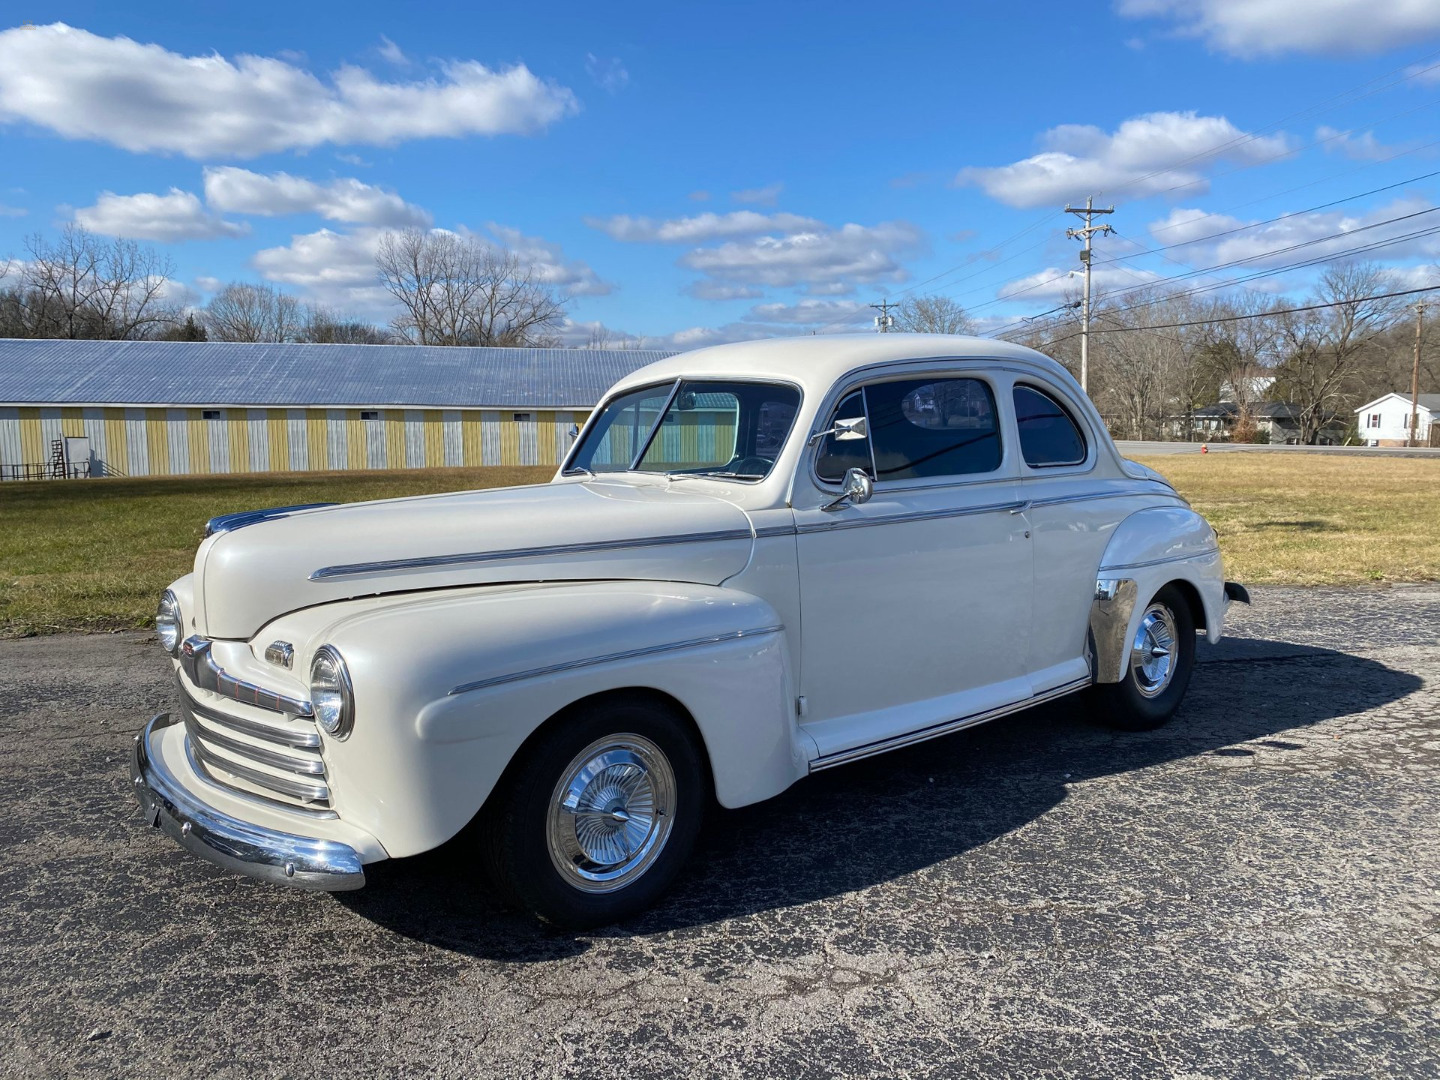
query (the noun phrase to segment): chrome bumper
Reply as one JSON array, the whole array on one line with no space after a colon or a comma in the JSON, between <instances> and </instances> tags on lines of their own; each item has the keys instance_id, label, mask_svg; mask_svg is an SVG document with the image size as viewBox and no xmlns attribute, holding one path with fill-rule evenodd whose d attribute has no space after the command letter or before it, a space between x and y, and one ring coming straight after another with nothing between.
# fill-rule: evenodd
<instances>
[{"instance_id":1,"label":"chrome bumper","mask_svg":"<svg viewBox=\"0 0 1440 1080\"><path fill-rule=\"evenodd\" d=\"M169 713L156 715L135 738L131 760L131 780L147 821L176 840L182 847L230 871L284 885L318 891L342 891L362 888L366 879L358 852L339 842L281 832L246 822L207 806L186 789L164 764L149 754L151 734L177 722Z\"/></svg>"}]
</instances>

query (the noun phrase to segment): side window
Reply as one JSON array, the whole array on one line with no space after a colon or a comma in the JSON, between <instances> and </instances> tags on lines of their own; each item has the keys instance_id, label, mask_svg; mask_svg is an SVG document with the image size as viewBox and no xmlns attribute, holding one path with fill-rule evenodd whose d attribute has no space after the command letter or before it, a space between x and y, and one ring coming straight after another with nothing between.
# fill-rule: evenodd
<instances>
[{"instance_id":1,"label":"side window","mask_svg":"<svg viewBox=\"0 0 1440 1080\"><path fill-rule=\"evenodd\" d=\"M1017 384L1012 391L1023 457L1027 465L1034 467L1073 465L1082 463L1086 457L1085 441L1077 424L1064 407L1048 395L1032 387Z\"/></svg>"},{"instance_id":2,"label":"side window","mask_svg":"<svg viewBox=\"0 0 1440 1080\"><path fill-rule=\"evenodd\" d=\"M940 379L926 378L872 384L866 388L870 438L873 443L877 481L987 473L999 468L1002 454L993 393L985 382L972 378Z\"/></svg>"},{"instance_id":3,"label":"side window","mask_svg":"<svg viewBox=\"0 0 1440 1080\"><path fill-rule=\"evenodd\" d=\"M824 480L839 482L850 468L860 468L873 477L870 443L869 439L854 439L838 440L834 435L826 437L816 463L817 474ZM855 391L844 398L837 407L828 426L833 427L836 421L860 419L866 416L864 397L862 391Z\"/></svg>"}]
</instances>

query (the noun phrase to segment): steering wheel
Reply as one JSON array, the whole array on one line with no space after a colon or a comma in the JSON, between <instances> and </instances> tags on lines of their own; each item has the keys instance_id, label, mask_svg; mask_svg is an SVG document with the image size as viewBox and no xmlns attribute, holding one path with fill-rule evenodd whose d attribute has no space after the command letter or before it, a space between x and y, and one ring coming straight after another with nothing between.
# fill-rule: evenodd
<instances>
[{"instance_id":1,"label":"steering wheel","mask_svg":"<svg viewBox=\"0 0 1440 1080\"><path fill-rule=\"evenodd\" d=\"M727 471L745 474L765 475L772 468L774 463L772 459L757 455L750 455L736 460L727 467Z\"/></svg>"}]
</instances>

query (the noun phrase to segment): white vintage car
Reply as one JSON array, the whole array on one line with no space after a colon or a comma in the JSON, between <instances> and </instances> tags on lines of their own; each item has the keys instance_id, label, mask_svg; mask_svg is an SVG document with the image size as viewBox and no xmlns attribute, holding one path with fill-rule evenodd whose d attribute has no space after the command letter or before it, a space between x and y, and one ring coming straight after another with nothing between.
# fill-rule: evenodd
<instances>
[{"instance_id":1,"label":"white vintage car","mask_svg":"<svg viewBox=\"0 0 1440 1080\"><path fill-rule=\"evenodd\" d=\"M232 871L315 890L360 888L367 863L424 852L462 834L483 856L495 889L545 920L571 928L607 923L653 902L690 854L707 804L738 807L774 796L808 774L927 740L1068 695L1085 694L1105 721L1132 731L1164 723L1177 709L1194 667L1197 631L1217 641L1230 599L1249 600L1242 587L1224 582L1215 534L1158 473L1121 458L1088 398L1061 366L1032 350L988 339L895 334L769 341L716 347L673 357L622 380L595 411L551 484L334 506L287 507L215 518L188 574L165 593L157 616L159 642L174 659L179 709L153 718L135 741L131 777L148 819L190 850Z\"/></svg>"}]
</instances>

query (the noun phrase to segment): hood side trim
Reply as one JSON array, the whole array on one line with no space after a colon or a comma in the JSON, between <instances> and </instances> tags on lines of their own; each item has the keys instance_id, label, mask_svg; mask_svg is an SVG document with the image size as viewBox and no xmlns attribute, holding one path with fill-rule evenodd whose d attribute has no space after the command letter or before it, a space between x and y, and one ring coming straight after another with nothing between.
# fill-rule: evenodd
<instances>
[{"instance_id":1,"label":"hood side trim","mask_svg":"<svg viewBox=\"0 0 1440 1080\"><path fill-rule=\"evenodd\" d=\"M752 529L730 529L701 533L680 534L619 540L610 540L408 558L322 567L308 575L311 582L408 570L428 569L520 559L574 555L692 543L722 542L736 540L754 540Z\"/></svg>"}]
</instances>

